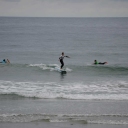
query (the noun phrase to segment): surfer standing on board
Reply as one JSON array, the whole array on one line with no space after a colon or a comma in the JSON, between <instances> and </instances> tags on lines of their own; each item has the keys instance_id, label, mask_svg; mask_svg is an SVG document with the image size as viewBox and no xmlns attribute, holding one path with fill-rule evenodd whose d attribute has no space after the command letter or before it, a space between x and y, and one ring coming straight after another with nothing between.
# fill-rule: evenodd
<instances>
[{"instance_id":1,"label":"surfer standing on board","mask_svg":"<svg viewBox=\"0 0 128 128\"><path fill-rule=\"evenodd\" d=\"M64 52L62 52L62 54L59 58L59 60L61 64L60 70L61 69L62 69L64 65L63 59L65 58L63 57L71 58L68 56L64 56Z\"/></svg>"}]
</instances>

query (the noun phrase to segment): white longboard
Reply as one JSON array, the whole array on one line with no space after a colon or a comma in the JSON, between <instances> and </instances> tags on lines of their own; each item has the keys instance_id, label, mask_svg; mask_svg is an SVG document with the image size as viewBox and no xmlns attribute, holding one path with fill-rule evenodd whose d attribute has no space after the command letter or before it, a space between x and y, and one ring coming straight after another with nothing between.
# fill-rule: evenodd
<instances>
[{"instance_id":1,"label":"white longboard","mask_svg":"<svg viewBox=\"0 0 128 128\"><path fill-rule=\"evenodd\" d=\"M60 69L60 67L55 67L55 70L61 73L67 73L66 70Z\"/></svg>"}]
</instances>

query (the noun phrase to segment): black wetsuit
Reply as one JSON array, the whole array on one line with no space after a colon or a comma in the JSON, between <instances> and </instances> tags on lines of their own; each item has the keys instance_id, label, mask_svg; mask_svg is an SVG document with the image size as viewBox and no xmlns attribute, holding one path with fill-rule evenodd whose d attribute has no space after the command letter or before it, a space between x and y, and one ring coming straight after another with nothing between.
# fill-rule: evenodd
<instances>
[{"instance_id":1,"label":"black wetsuit","mask_svg":"<svg viewBox=\"0 0 128 128\"><path fill-rule=\"evenodd\" d=\"M100 63L102 62L97 63L102 65L106 64L106 62Z\"/></svg>"},{"instance_id":2,"label":"black wetsuit","mask_svg":"<svg viewBox=\"0 0 128 128\"><path fill-rule=\"evenodd\" d=\"M93 64L97 65L98 64L103 65L107 63L108 62L97 62Z\"/></svg>"},{"instance_id":3,"label":"black wetsuit","mask_svg":"<svg viewBox=\"0 0 128 128\"><path fill-rule=\"evenodd\" d=\"M63 59L65 58L63 57L68 57L68 56L64 56L60 55L62 56L60 57L59 58L61 65L61 70L63 68L64 64Z\"/></svg>"}]
</instances>

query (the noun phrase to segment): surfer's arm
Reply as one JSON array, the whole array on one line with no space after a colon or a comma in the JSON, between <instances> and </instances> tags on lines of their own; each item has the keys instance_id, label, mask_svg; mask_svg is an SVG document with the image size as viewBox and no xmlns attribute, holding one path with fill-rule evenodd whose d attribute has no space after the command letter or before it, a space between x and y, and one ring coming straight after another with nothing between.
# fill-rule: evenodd
<instances>
[{"instance_id":1,"label":"surfer's arm","mask_svg":"<svg viewBox=\"0 0 128 128\"><path fill-rule=\"evenodd\" d=\"M60 61L61 57L61 55L59 58Z\"/></svg>"},{"instance_id":2,"label":"surfer's arm","mask_svg":"<svg viewBox=\"0 0 128 128\"><path fill-rule=\"evenodd\" d=\"M71 57L68 56L63 56L69 58Z\"/></svg>"},{"instance_id":3,"label":"surfer's arm","mask_svg":"<svg viewBox=\"0 0 128 128\"><path fill-rule=\"evenodd\" d=\"M9 59L7 59L7 63L10 63Z\"/></svg>"}]
</instances>

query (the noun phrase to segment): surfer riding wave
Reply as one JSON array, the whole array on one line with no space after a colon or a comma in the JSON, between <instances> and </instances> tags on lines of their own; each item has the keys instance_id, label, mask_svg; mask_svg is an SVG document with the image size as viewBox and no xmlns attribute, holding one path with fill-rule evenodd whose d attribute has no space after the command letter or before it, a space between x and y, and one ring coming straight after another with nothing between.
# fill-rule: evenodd
<instances>
[{"instance_id":1,"label":"surfer riding wave","mask_svg":"<svg viewBox=\"0 0 128 128\"><path fill-rule=\"evenodd\" d=\"M68 56L64 56L64 52L62 52L62 54L59 58L59 60L61 64L60 70L61 69L62 69L64 65L63 59L65 58L63 57L71 58Z\"/></svg>"}]
</instances>

